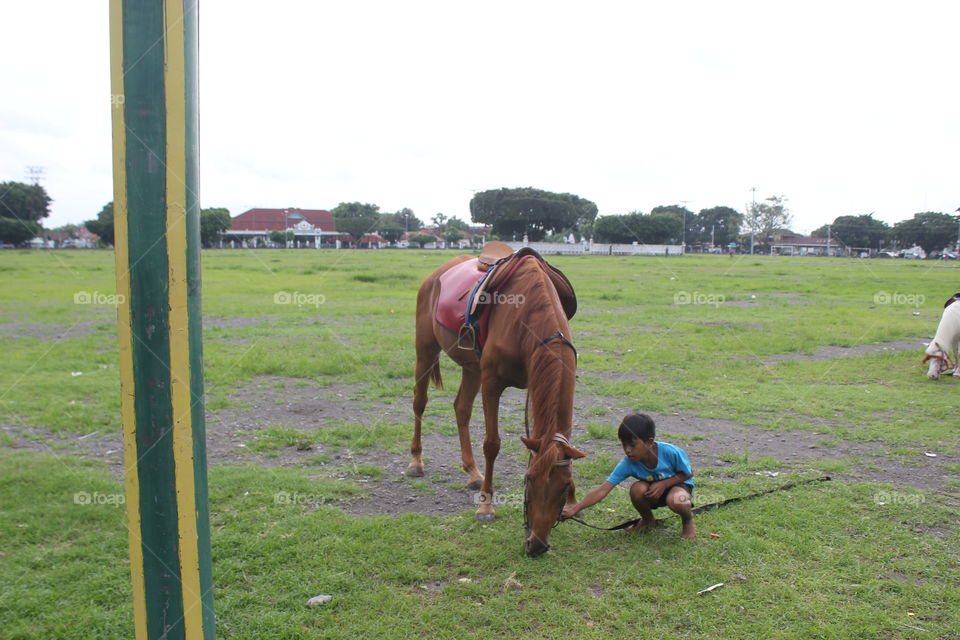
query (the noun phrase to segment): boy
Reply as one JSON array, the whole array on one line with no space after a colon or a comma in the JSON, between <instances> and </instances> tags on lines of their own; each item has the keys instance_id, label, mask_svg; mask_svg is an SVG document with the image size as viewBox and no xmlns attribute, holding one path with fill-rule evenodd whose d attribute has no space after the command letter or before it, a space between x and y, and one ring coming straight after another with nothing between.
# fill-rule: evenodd
<instances>
[{"instance_id":1,"label":"boy","mask_svg":"<svg viewBox=\"0 0 960 640\"><path fill-rule=\"evenodd\" d=\"M626 416L619 426L618 435L626 455L615 468L605 482L591 491L577 504L564 508L561 514L564 519L573 516L580 511L603 500L613 488L628 477L638 478L630 488L631 501L641 515L641 521L627 531L643 529L654 526L655 520L652 510L666 505L681 517L681 538L690 540L697 535L692 513L693 480L688 458L683 450L669 443L655 441L655 424L647 414L635 413Z\"/></svg>"}]
</instances>

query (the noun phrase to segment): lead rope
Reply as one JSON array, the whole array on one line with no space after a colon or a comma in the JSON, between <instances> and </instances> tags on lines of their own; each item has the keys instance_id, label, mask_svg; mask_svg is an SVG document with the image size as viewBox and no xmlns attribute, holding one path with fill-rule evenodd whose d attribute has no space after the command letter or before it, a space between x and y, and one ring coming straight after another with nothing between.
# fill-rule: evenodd
<instances>
[{"instance_id":1,"label":"lead rope","mask_svg":"<svg viewBox=\"0 0 960 640\"><path fill-rule=\"evenodd\" d=\"M705 505L692 509L692 513L697 514L729 504L779 491L790 489L800 485L831 480L831 476L822 476L822 477L795 482L788 483L784 485L767 490L725 500ZM628 528L640 522L643 518L638 518L624 522L615 526L606 528L592 525L574 516L564 520L571 520L587 527L603 531L614 531Z\"/></svg>"}]
</instances>

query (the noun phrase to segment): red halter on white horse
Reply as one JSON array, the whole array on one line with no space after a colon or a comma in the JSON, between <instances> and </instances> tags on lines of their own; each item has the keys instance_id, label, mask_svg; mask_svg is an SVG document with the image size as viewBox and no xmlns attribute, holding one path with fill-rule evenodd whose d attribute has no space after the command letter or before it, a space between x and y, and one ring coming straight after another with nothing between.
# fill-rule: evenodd
<instances>
[{"instance_id":1,"label":"red halter on white horse","mask_svg":"<svg viewBox=\"0 0 960 640\"><path fill-rule=\"evenodd\" d=\"M946 304L934 338L927 347L922 361L924 364L929 363L927 375L930 379L938 379L941 374L952 370L953 377L960 377L960 373L957 369L957 354L960 343L960 304L951 304L958 299L959 294L949 299Z\"/></svg>"}]
</instances>

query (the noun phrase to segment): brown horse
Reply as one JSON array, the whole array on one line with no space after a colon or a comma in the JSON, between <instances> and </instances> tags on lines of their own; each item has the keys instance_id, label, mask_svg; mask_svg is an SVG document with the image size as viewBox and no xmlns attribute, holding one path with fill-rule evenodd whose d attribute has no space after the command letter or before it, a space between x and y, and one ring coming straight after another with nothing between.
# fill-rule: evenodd
<instances>
[{"instance_id":1,"label":"brown horse","mask_svg":"<svg viewBox=\"0 0 960 640\"><path fill-rule=\"evenodd\" d=\"M435 318L441 275L472 256L462 255L442 265L424 280L418 292L416 326L416 379L414 393L414 433L411 445L412 460L407 471L409 475L423 476L421 421L426 404L429 379L442 389L439 360L441 349L462 368L461 384L454 403L460 441L463 467L468 476L468 487L480 490L480 505L475 514L480 521L494 520L493 469L501 444L498 428L499 399L506 386L527 389L532 431L522 440L531 453L525 484L526 554L536 557L549 549L549 535L564 505L575 502L570 460L585 456L568 443L572 424L576 363L576 352L569 338L568 316L555 287L538 256L521 261L509 279L496 292L495 298L509 302L495 302L490 312L487 336L480 358L474 350L459 348L457 335L437 323ZM481 391L486 430L483 446L485 469L483 476L478 472L468 428L477 391Z\"/></svg>"}]
</instances>

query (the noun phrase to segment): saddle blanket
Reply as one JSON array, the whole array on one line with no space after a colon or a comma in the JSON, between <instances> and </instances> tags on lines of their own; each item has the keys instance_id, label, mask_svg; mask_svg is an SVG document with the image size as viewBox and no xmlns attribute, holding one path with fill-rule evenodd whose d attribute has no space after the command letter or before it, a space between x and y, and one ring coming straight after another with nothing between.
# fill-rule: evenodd
<instances>
[{"instance_id":1,"label":"saddle blanket","mask_svg":"<svg viewBox=\"0 0 960 640\"><path fill-rule=\"evenodd\" d=\"M470 293L476 286L489 272L478 271L478 259L474 258L456 265L440 276L441 289L438 298L435 317L438 324L454 333L458 333L465 322L467 305L470 297ZM480 320L479 335L481 346L486 333L487 313L482 313Z\"/></svg>"}]
</instances>

